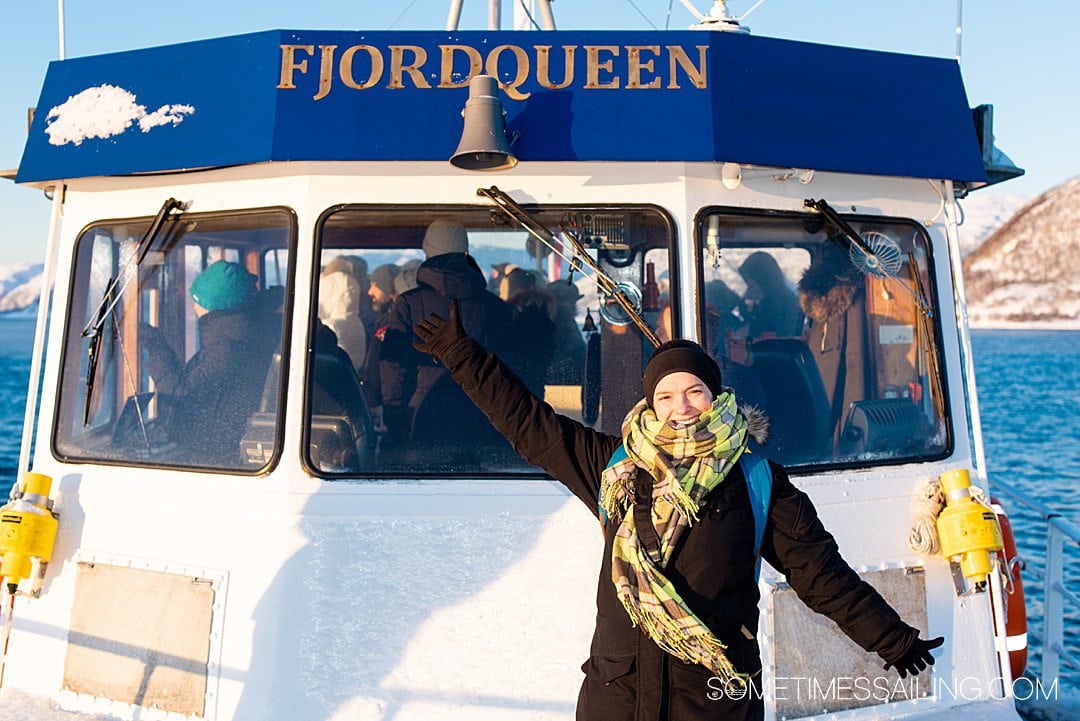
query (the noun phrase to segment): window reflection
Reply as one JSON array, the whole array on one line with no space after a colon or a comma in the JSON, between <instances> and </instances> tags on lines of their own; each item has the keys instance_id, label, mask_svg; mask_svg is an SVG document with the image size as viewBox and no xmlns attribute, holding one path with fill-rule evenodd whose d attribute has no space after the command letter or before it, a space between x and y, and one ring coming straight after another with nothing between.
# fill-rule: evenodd
<instances>
[{"instance_id":1,"label":"window reflection","mask_svg":"<svg viewBox=\"0 0 1080 721\"><path fill-rule=\"evenodd\" d=\"M788 465L828 464L931 457L945 453L948 438L935 326L920 309L908 289L926 295L931 286L926 237L916 224L873 220L849 221L860 235L877 234L899 264L893 274L864 273L844 238L804 219L716 214L703 217L704 298L703 323L708 348L721 364L725 377L742 401L762 408L772 421L766 452Z\"/></svg>"},{"instance_id":2,"label":"window reflection","mask_svg":"<svg viewBox=\"0 0 1080 721\"><path fill-rule=\"evenodd\" d=\"M89 227L77 242L71 315L66 337L54 450L61 458L255 472L271 463L276 447L280 362L282 358L286 272L268 273L267 255L277 257L276 271L287 266L293 232L292 216L284 211L253 211L211 216L183 215L166 223L138 268L129 264L150 223L146 220L118 221ZM111 279L124 277L125 267L132 267L132 281L115 294L117 300L103 327L95 377L88 378L87 341L80 331L98 312Z\"/></svg>"},{"instance_id":3,"label":"window reflection","mask_svg":"<svg viewBox=\"0 0 1080 721\"><path fill-rule=\"evenodd\" d=\"M571 273L567 262L490 208L351 208L329 213L320 230L319 311L313 325L308 391L308 464L322 474L474 474L532 472L459 389L442 366L413 348L412 324L434 312L446 317L451 299L458 299L465 328L513 369L532 391L563 413L616 433L626 411L640 396L640 387L625 380L640 377L643 360L652 349L633 326L613 325L599 316L600 299L592 281ZM561 224L575 224L593 256L617 280L664 290L645 309L646 320L658 328L667 296L670 231L665 217L654 210L546 208L530 212L554 231ZM358 286L360 302L347 308L340 294L325 292L327 285L343 287L352 281ZM357 362L358 332L363 328L364 362Z\"/></svg>"}]
</instances>

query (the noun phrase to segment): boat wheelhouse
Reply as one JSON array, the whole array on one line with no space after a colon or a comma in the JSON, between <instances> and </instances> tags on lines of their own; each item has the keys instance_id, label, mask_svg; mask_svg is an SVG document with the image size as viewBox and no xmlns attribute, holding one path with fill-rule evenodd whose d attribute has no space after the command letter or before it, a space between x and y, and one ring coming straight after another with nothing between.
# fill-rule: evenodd
<instances>
[{"instance_id":1,"label":"boat wheelhouse","mask_svg":"<svg viewBox=\"0 0 1080 721\"><path fill-rule=\"evenodd\" d=\"M1014 718L999 584L958 588L949 561L909 548L913 509L924 484L951 470L982 465L967 340L954 196L987 181L985 157L955 62L720 32L364 32L275 31L57 62L50 66L17 180L52 188L63 201L54 228L55 279L33 469L52 477L60 531L40 596L18 605L7 660L7 682L73 709L144 719L558 719L571 717L594 613L591 603L600 544L595 518L556 483L522 462L450 388L386 375L373 351L385 338L380 303L411 288L427 242L464 243L512 323L491 339L518 374L559 411L612 434L641 393L638 378L653 346L631 315L658 338L697 338L722 365L726 381L772 419L765 452L792 469L851 564L924 633L947 636L932 677L903 681L799 602L778 572L763 569L760 637L768 718L948 718L966 710L985 718ZM227 329L227 350L212 352L191 286L219 260L244 268L253 290ZM484 72L496 78L506 118L494 113L483 128L517 140L459 149L470 80ZM510 169L462 170L447 159L469 151L518 161ZM636 311L628 314L568 250L576 242ZM205 377L196 401L185 373L195 362Z\"/></svg>"}]
</instances>

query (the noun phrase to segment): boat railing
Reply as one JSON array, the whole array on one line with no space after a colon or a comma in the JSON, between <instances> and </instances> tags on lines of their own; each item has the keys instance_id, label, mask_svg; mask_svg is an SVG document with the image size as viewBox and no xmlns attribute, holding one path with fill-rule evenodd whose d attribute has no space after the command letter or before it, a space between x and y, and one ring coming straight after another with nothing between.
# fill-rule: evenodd
<instances>
[{"instance_id":1,"label":"boat railing","mask_svg":"<svg viewBox=\"0 0 1080 721\"><path fill-rule=\"evenodd\" d=\"M1029 624L1028 635L1031 640L1030 650L1038 653L1041 662L1040 679L1047 688L1059 679L1062 663L1073 672L1080 674L1080 653L1068 646L1065 631L1066 610L1080 612L1080 595L1066 586L1066 567L1071 565L1072 571L1076 570L1076 549L1080 549L1080 527L1069 520L1059 511L1052 509L1016 488L1000 482L991 482L992 492L1024 507L1038 516L1045 528L1045 553L1041 570L1036 563L1026 563L1025 572L1041 584L1043 607L1041 632L1033 631ZM1067 549L1072 550L1074 558L1070 558Z\"/></svg>"}]
</instances>

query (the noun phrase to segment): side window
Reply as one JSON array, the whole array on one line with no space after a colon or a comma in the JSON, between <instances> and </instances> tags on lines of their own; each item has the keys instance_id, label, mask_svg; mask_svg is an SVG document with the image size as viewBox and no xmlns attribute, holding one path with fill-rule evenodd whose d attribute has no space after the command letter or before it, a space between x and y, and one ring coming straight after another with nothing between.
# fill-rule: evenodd
<instances>
[{"instance_id":1,"label":"side window","mask_svg":"<svg viewBox=\"0 0 1080 721\"><path fill-rule=\"evenodd\" d=\"M762 217L718 212L703 215L700 231L705 305L701 320L708 349L721 364L726 379L743 402L760 407L770 419L770 437L764 449L779 461L791 465L865 463L941 456L947 449L948 431L926 235L917 224L879 219L848 219L874 256L871 260L836 231L801 218Z\"/></svg>"},{"instance_id":2,"label":"side window","mask_svg":"<svg viewBox=\"0 0 1080 721\"><path fill-rule=\"evenodd\" d=\"M150 220L115 221L93 225L78 239L53 451L61 458L159 466L200 467L257 473L275 458L288 270L296 226L287 210L267 210L215 215L172 215L153 239L145 240ZM150 243L138 263L140 243Z\"/></svg>"},{"instance_id":3,"label":"side window","mask_svg":"<svg viewBox=\"0 0 1080 721\"><path fill-rule=\"evenodd\" d=\"M567 261L494 208L349 207L326 214L319 229L318 315L311 323L307 400L307 465L319 475L396 475L537 473L517 456L439 364L412 348L412 325L433 311L445 317L452 299L457 299L468 332L507 363L532 391L562 413L605 431L617 433L624 415L641 396L640 386L626 383L627 377L638 378L652 345L617 311L602 304L594 281L571 270ZM571 228L600 266L638 298L645 319L659 335L671 332L669 265L672 238L667 217L649 208L534 208L528 213L558 236L560 227Z\"/></svg>"}]
</instances>

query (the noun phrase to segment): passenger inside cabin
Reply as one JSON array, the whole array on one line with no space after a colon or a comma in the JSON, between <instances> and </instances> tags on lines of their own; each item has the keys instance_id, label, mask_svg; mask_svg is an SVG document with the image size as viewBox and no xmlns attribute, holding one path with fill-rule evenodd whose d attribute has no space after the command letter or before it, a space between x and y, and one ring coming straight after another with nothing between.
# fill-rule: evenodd
<instances>
[{"instance_id":1,"label":"passenger inside cabin","mask_svg":"<svg viewBox=\"0 0 1080 721\"><path fill-rule=\"evenodd\" d=\"M513 311L514 348L509 351L506 360L535 395L543 396L547 373L554 359L555 349L555 299L547 290L548 284L538 273L521 268L514 268L503 280L502 289Z\"/></svg>"},{"instance_id":2,"label":"passenger inside cabin","mask_svg":"<svg viewBox=\"0 0 1080 721\"><path fill-rule=\"evenodd\" d=\"M492 293L499 294L502 281L508 273L517 267L515 264L507 262L499 262L491 266L491 271L488 283L488 288Z\"/></svg>"},{"instance_id":3,"label":"passenger inside cabin","mask_svg":"<svg viewBox=\"0 0 1080 721\"><path fill-rule=\"evenodd\" d=\"M867 338L864 276L852 263L847 252L830 241L816 247L810 265L798 283L799 302L809 321L807 343L820 371L830 409L831 434L837 439L842 431L843 416L852 404L867 397L865 363Z\"/></svg>"},{"instance_id":4,"label":"passenger inside cabin","mask_svg":"<svg viewBox=\"0 0 1080 721\"><path fill-rule=\"evenodd\" d=\"M399 294L396 284L402 270L395 264L386 264L376 267L370 276L370 284L367 292L374 314L371 341L368 348L363 372L361 376L364 386L364 395L378 426L382 425L382 410L383 403L380 374L380 360L382 345L390 320L390 315L394 302Z\"/></svg>"},{"instance_id":5,"label":"passenger inside cabin","mask_svg":"<svg viewBox=\"0 0 1080 721\"><path fill-rule=\"evenodd\" d=\"M584 366L586 353L586 344L577 321L577 304L582 296L577 286L571 282L560 281L550 283L546 289L552 296L555 304L553 323L554 328L553 339L553 361L548 367L546 382L552 385L580 385L582 381L582 370Z\"/></svg>"},{"instance_id":6,"label":"passenger inside cabin","mask_svg":"<svg viewBox=\"0 0 1080 721\"><path fill-rule=\"evenodd\" d=\"M394 285L396 278L402 269L395 264L384 264L379 266L371 273L368 294L377 318L376 326L380 325L377 320L388 319L390 310L396 297Z\"/></svg>"},{"instance_id":7,"label":"passenger inside cabin","mask_svg":"<svg viewBox=\"0 0 1080 721\"><path fill-rule=\"evenodd\" d=\"M426 229L422 244L426 259L417 270L418 287L403 294L394 301L380 352L380 373L383 418L387 431L382 447L407 446L414 455L427 459L438 458L441 450L462 451L461 438L475 439L474 448L503 443L483 416L446 374L445 369L427 354L419 353L412 345L412 326L432 313L448 313L452 299L460 301L462 321L472 334L505 354L513 342L511 306L487 290L487 279L470 254L466 228L455 220L437 219ZM454 424L446 424L446 418L454 418Z\"/></svg>"},{"instance_id":8,"label":"passenger inside cabin","mask_svg":"<svg viewBox=\"0 0 1080 721\"><path fill-rule=\"evenodd\" d=\"M146 355L146 366L164 405L171 397L171 413L165 416L169 438L178 445L182 458L210 465L232 466L240 461L240 442L251 415L257 410L272 357L280 345L281 317L257 301L258 278L238 263L219 260L207 267L192 283L190 293L197 319L198 349L186 363L178 357L159 328L145 324L140 327L140 335Z\"/></svg>"},{"instance_id":9,"label":"passenger inside cabin","mask_svg":"<svg viewBox=\"0 0 1080 721\"><path fill-rule=\"evenodd\" d=\"M350 363L360 378L363 374L367 351L367 333L360 316L360 302L362 295L360 285L354 277L342 271L324 272L319 282L318 317L336 335L338 344L349 357Z\"/></svg>"},{"instance_id":10,"label":"passenger inside cabin","mask_svg":"<svg viewBox=\"0 0 1080 721\"><path fill-rule=\"evenodd\" d=\"M718 363L726 383L745 404L766 412L769 410L763 385L751 365L747 365L746 340L748 325L739 315L740 297L721 280L714 280L706 283L706 349L711 357Z\"/></svg>"},{"instance_id":11,"label":"passenger inside cabin","mask_svg":"<svg viewBox=\"0 0 1080 721\"><path fill-rule=\"evenodd\" d=\"M375 327L376 314L369 294L370 282L367 262L361 257L354 255L343 255L335 257L328 262L323 271L324 275L342 271L356 280L360 290L358 315L366 330L369 342Z\"/></svg>"},{"instance_id":12,"label":"passenger inside cabin","mask_svg":"<svg viewBox=\"0 0 1080 721\"><path fill-rule=\"evenodd\" d=\"M400 295L413 289L418 287L417 276L419 265L419 261L409 261L415 265L406 264L395 279L394 284L395 298Z\"/></svg>"},{"instance_id":13,"label":"passenger inside cabin","mask_svg":"<svg viewBox=\"0 0 1080 721\"><path fill-rule=\"evenodd\" d=\"M781 337L794 337L803 335L803 318L795 291L791 288L775 258L767 252L758 251L749 255L739 268L739 272L748 286L742 302L742 315L748 322L749 339L753 340L768 334Z\"/></svg>"},{"instance_id":14,"label":"passenger inside cabin","mask_svg":"<svg viewBox=\"0 0 1080 721\"><path fill-rule=\"evenodd\" d=\"M747 321L740 315L742 298L722 280L717 279L707 282L705 288L706 310L706 332L711 352L733 357L740 354L733 352L732 346L734 341L742 341L744 345L749 330ZM734 358L742 362L743 358Z\"/></svg>"}]
</instances>

